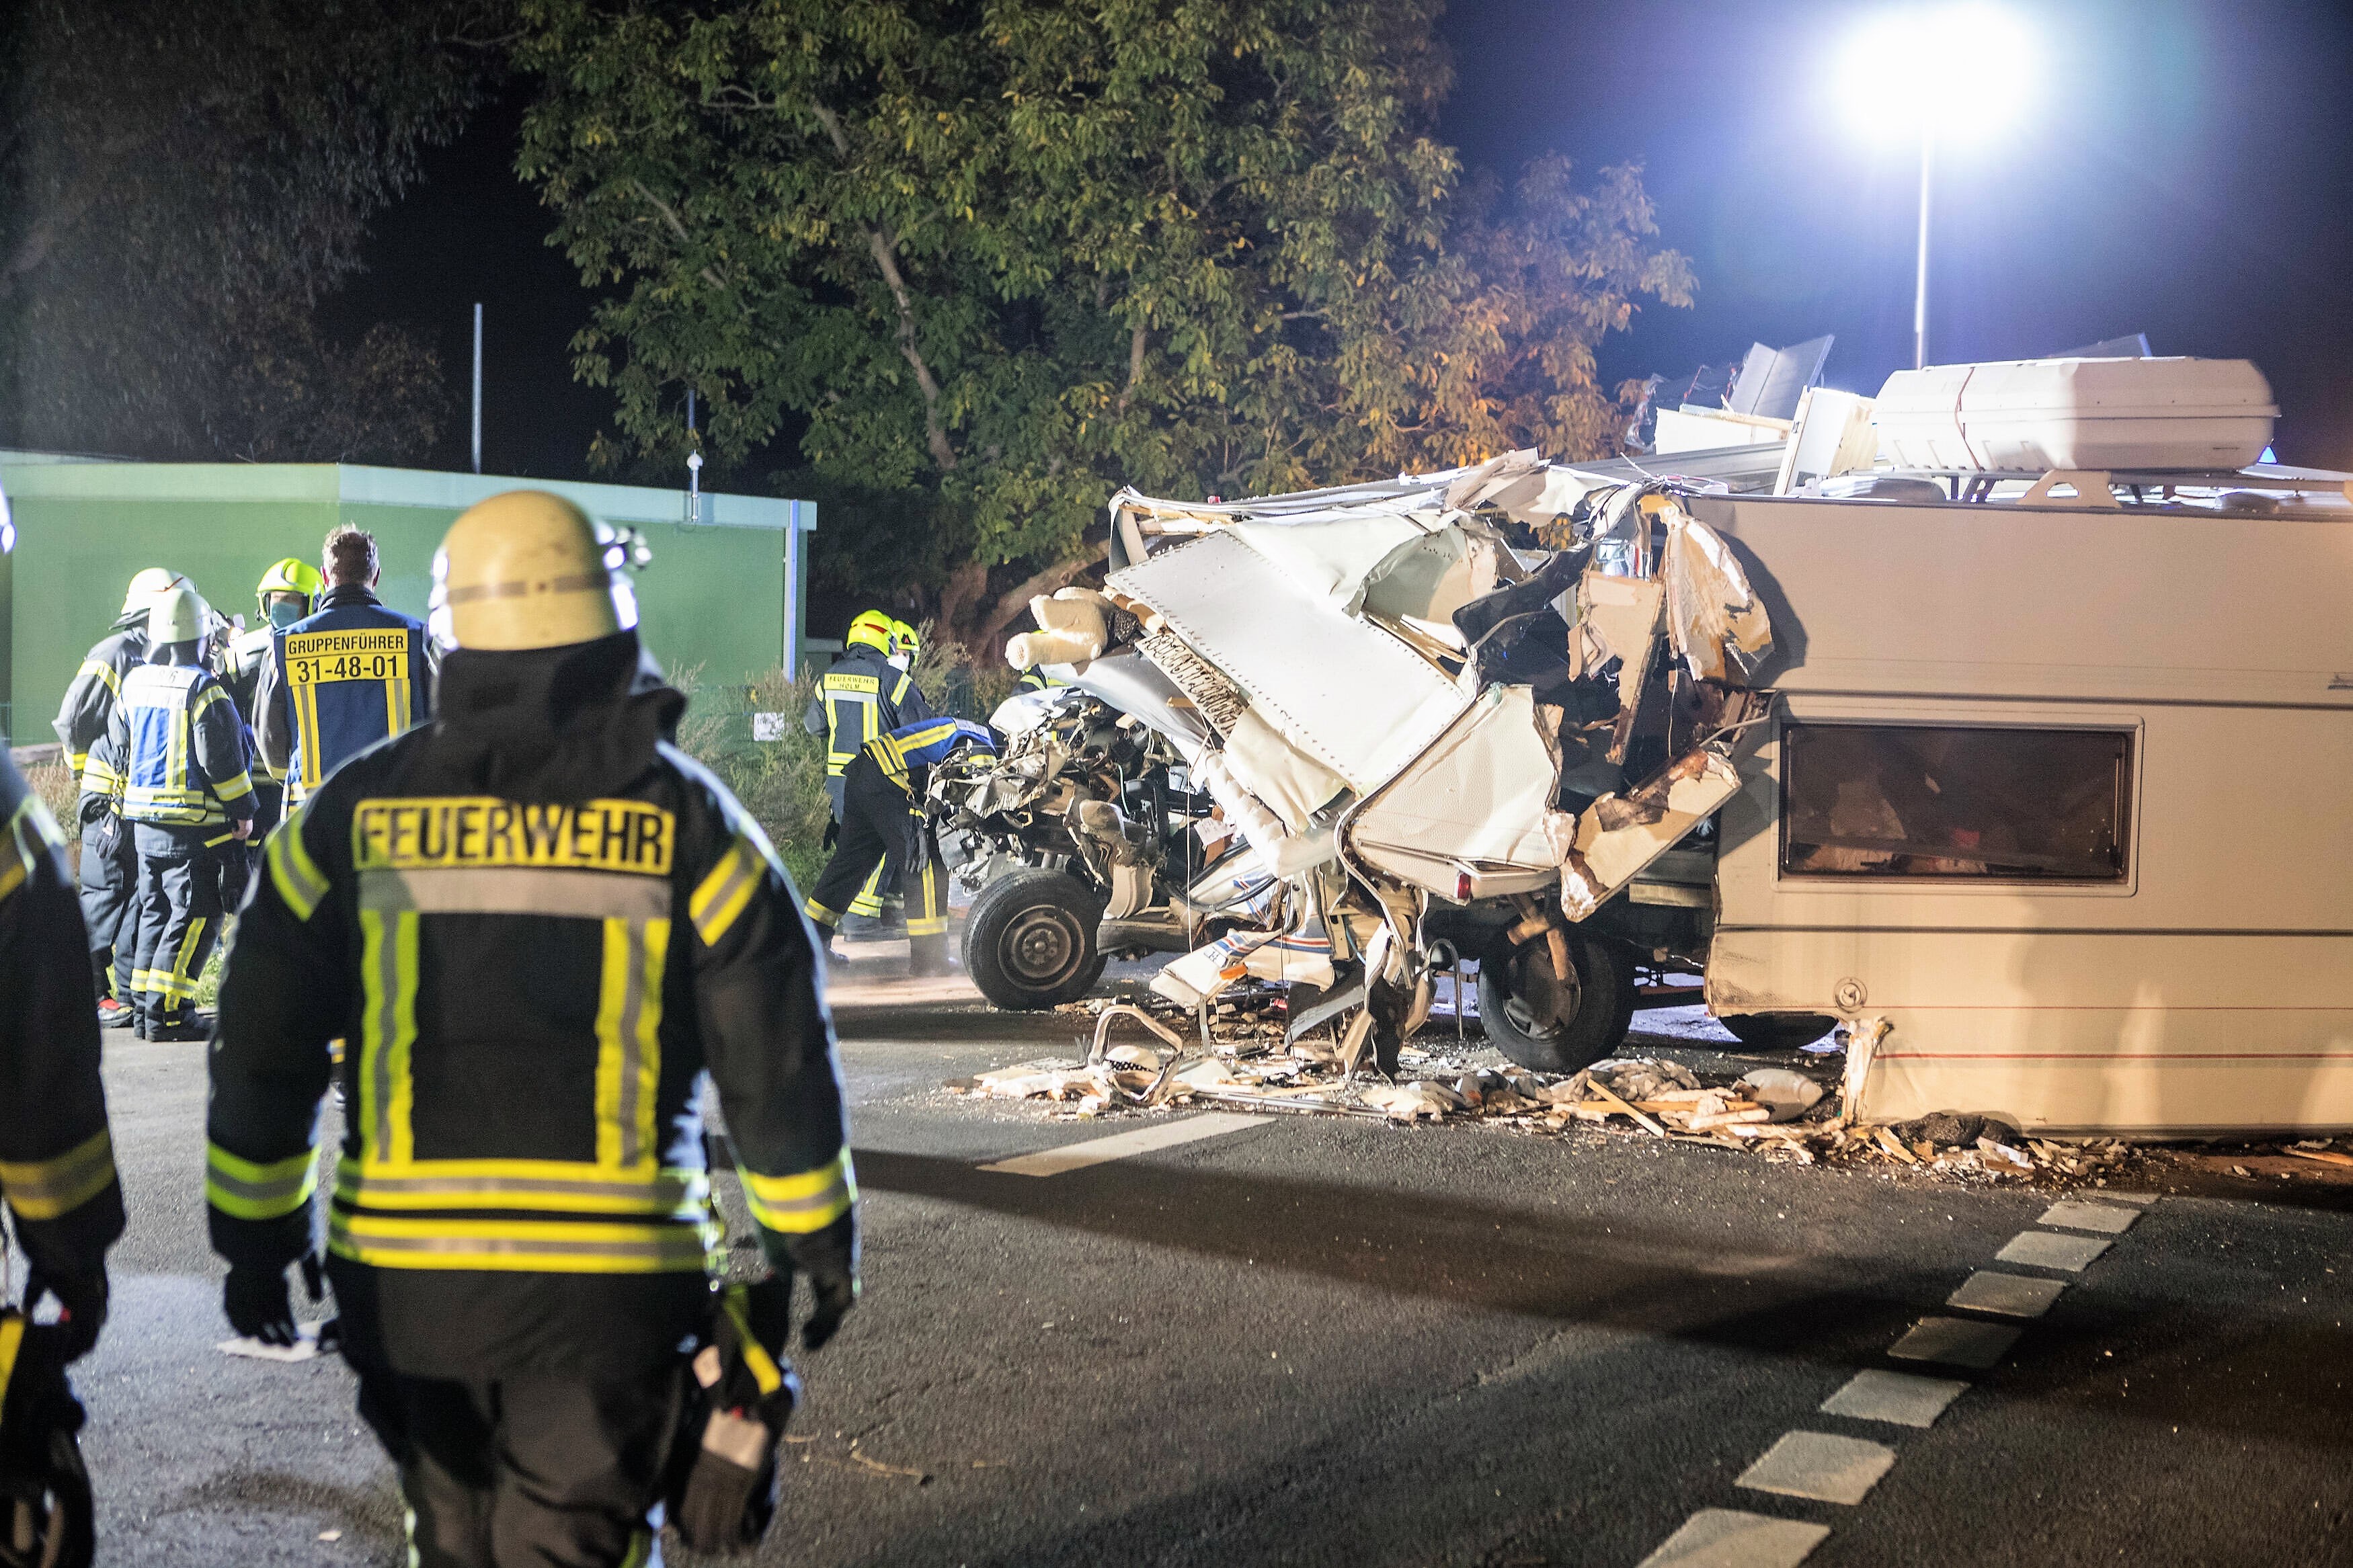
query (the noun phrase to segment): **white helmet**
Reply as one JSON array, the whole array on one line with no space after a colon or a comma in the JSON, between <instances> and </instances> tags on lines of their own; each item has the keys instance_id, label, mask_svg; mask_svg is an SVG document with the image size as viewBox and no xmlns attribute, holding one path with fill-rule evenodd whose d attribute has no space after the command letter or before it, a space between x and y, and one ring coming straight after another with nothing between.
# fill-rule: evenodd
<instances>
[{"instance_id":1,"label":"white helmet","mask_svg":"<svg viewBox=\"0 0 2353 1568\"><path fill-rule=\"evenodd\" d=\"M182 585L167 589L153 599L148 612L147 638L151 647L196 640L206 636L212 615L208 605L191 588Z\"/></svg>"},{"instance_id":2,"label":"white helmet","mask_svg":"<svg viewBox=\"0 0 2353 1568\"><path fill-rule=\"evenodd\" d=\"M470 508L453 522L434 561L429 617L435 637L460 648L507 651L555 647L594 640L636 626L638 617L633 586L622 569L631 552L623 538L568 500L546 491L516 490L491 497Z\"/></svg>"}]
</instances>

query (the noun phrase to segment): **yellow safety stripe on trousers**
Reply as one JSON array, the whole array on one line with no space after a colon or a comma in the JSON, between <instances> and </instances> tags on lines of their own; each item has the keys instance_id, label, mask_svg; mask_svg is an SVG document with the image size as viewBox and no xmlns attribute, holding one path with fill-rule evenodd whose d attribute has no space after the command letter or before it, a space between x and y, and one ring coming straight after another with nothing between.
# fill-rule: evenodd
<instances>
[{"instance_id":1,"label":"yellow safety stripe on trousers","mask_svg":"<svg viewBox=\"0 0 2353 1568\"><path fill-rule=\"evenodd\" d=\"M429 1210L489 1209L575 1214L607 1214L700 1222L708 1217L708 1179L705 1172L677 1167L647 1167L625 1173L584 1163L533 1160L428 1160L400 1166L366 1166L346 1156L339 1159L335 1193L338 1203L351 1208L378 1210Z\"/></svg>"},{"instance_id":2,"label":"yellow safety stripe on trousers","mask_svg":"<svg viewBox=\"0 0 2353 1568\"><path fill-rule=\"evenodd\" d=\"M946 908L941 893L935 862L926 856L918 870L908 905L906 926L910 938L941 935L949 928Z\"/></svg>"},{"instance_id":3,"label":"yellow safety stripe on trousers","mask_svg":"<svg viewBox=\"0 0 2353 1568\"><path fill-rule=\"evenodd\" d=\"M110 1132L102 1130L68 1152L44 1161L0 1162L0 1190L21 1220L46 1221L59 1218L104 1191L116 1178Z\"/></svg>"},{"instance_id":4,"label":"yellow safety stripe on trousers","mask_svg":"<svg viewBox=\"0 0 2353 1568\"><path fill-rule=\"evenodd\" d=\"M705 1224L617 1223L495 1219L412 1218L347 1213L339 1208L330 1216L329 1247L338 1256L383 1268L598 1273L702 1272L711 1246L720 1237L717 1226Z\"/></svg>"},{"instance_id":5,"label":"yellow safety stripe on trousers","mask_svg":"<svg viewBox=\"0 0 2353 1568\"><path fill-rule=\"evenodd\" d=\"M888 865L886 861L879 861L850 903L849 913L879 919L884 911L884 899L881 891L883 874Z\"/></svg>"},{"instance_id":6,"label":"yellow safety stripe on trousers","mask_svg":"<svg viewBox=\"0 0 2353 1568\"><path fill-rule=\"evenodd\" d=\"M209 1142L206 1146L206 1197L211 1207L235 1218L261 1221L277 1219L306 1207L316 1189L316 1149L306 1149L301 1154L271 1163L248 1162Z\"/></svg>"},{"instance_id":7,"label":"yellow safety stripe on trousers","mask_svg":"<svg viewBox=\"0 0 2353 1568\"><path fill-rule=\"evenodd\" d=\"M170 971L150 971L150 990L174 1000L194 1001L197 993L201 975L191 973L208 917L197 916L192 918L187 931L175 954Z\"/></svg>"},{"instance_id":8,"label":"yellow safety stripe on trousers","mask_svg":"<svg viewBox=\"0 0 2353 1568\"><path fill-rule=\"evenodd\" d=\"M272 880L282 900L300 921L308 921L330 888L326 879L308 852L301 837L308 812L297 809L268 837L265 854Z\"/></svg>"},{"instance_id":9,"label":"yellow safety stripe on trousers","mask_svg":"<svg viewBox=\"0 0 2353 1568\"><path fill-rule=\"evenodd\" d=\"M596 1160L600 1167L628 1169L653 1162L658 1147L655 1105L660 1072L659 1030L664 974L671 922L669 919L634 920L614 917L603 921L603 952L596 1026L598 1047L595 1083Z\"/></svg>"},{"instance_id":10,"label":"yellow safety stripe on trousers","mask_svg":"<svg viewBox=\"0 0 2353 1568\"><path fill-rule=\"evenodd\" d=\"M838 925L841 918L840 913L817 902L812 899L804 899L803 910L809 920L827 926Z\"/></svg>"},{"instance_id":11,"label":"yellow safety stripe on trousers","mask_svg":"<svg viewBox=\"0 0 2353 1568\"><path fill-rule=\"evenodd\" d=\"M850 1208L858 1195L849 1152L846 1147L829 1163L813 1170L787 1176L766 1176L738 1167L747 1204L755 1220L767 1230L789 1235L807 1235L825 1228Z\"/></svg>"},{"instance_id":12,"label":"yellow safety stripe on trousers","mask_svg":"<svg viewBox=\"0 0 2353 1568\"><path fill-rule=\"evenodd\" d=\"M705 946L714 946L748 905L769 865L764 845L741 833L690 896L689 913Z\"/></svg>"}]
</instances>

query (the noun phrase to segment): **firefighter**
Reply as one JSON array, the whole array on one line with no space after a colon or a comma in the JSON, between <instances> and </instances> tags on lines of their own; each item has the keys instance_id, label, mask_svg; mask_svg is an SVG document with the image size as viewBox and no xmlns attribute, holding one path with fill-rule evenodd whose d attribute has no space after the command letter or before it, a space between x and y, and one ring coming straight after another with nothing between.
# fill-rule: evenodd
<instances>
[{"instance_id":1,"label":"firefighter","mask_svg":"<svg viewBox=\"0 0 2353 1568\"><path fill-rule=\"evenodd\" d=\"M88 942L74 887L64 866L64 836L4 751L0 749L0 1192L30 1268L20 1314L0 1299L0 1559L37 1563L88 1562L88 1483L73 1439L83 1415L63 1371L93 1345L105 1321L109 1293L104 1255L124 1230L125 1215L108 1131L92 977L82 957ZM57 1303L54 1322L35 1325L27 1320L44 1296Z\"/></svg>"},{"instance_id":2,"label":"firefighter","mask_svg":"<svg viewBox=\"0 0 2353 1568\"><path fill-rule=\"evenodd\" d=\"M880 869L887 869L909 892L910 973L921 976L947 973L947 915L945 869L923 809L930 769L957 751L976 746L995 752L994 735L985 727L948 717L904 725L865 744L845 772L845 808L839 837L804 908L818 929L820 949L827 949L848 900Z\"/></svg>"},{"instance_id":3,"label":"firefighter","mask_svg":"<svg viewBox=\"0 0 2353 1568\"><path fill-rule=\"evenodd\" d=\"M90 768L90 755L104 737L125 676L147 658L147 614L158 595L190 584L185 576L163 568L147 568L133 575L111 634L90 650L68 690L53 727L79 786L76 826L81 840L79 866L80 898L100 1021L106 1026L126 1026L135 1020L130 994L131 958L136 945L136 854L130 833L120 821L119 757Z\"/></svg>"},{"instance_id":4,"label":"firefighter","mask_svg":"<svg viewBox=\"0 0 2353 1568\"><path fill-rule=\"evenodd\" d=\"M892 619L890 624L891 646L890 663L902 672L910 672L920 653L921 644L920 635L915 626L902 620Z\"/></svg>"},{"instance_id":5,"label":"firefighter","mask_svg":"<svg viewBox=\"0 0 2353 1568\"><path fill-rule=\"evenodd\" d=\"M107 746L121 760L123 819L131 825L138 858L139 929L130 983L140 1038L151 1040L195 1040L206 1037L194 1011L197 981L219 932L223 912L221 861L224 847L250 838L255 806L244 728L224 687L201 661L208 609L193 589L180 587L162 595L150 611L148 660L123 678L121 697L110 721Z\"/></svg>"},{"instance_id":6,"label":"firefighter","mask_svg":"<svg viewBox=\"0 0 2353 1568\"><path fill-rule=\"evenodd\" d=\"M435 720L353 760L305 799L271 837L228 964L210 1070L207 1186L211 1243L230 1263L224 1306L237 1333L285 1342L295 1334L286 1270L311 1254L315 1130L333 1073L347 1109L326 1241L343 1349L359 1377L359 1408L396 1463L411 1517L411 1564L640 1563L681 1398L687 1350L713 1320L705 1259L720 1236L709 1206L697 1084L708 1072L768 1261L815 1287L804 1345L829 1338L858 1295L858 1226L842 1088L817 962L791 887L761 831L723 785L671 743L683 706L638 638L634 595L611 532L555 495L517 490L480 502L454 522L434 565L433 628L449 645ZM338 1070L328 1051L335 1035L353 1044Z\"/></svg>"},{"instance_id":7,"label":"firefighter","mask_svg":"<svg viewBox=\"0 0 2353 1568\"><path fill-rule=\"evenodd\" d=\"M380 578L380 559L375 536L346 524L328 534L322 552L324 591L313 614L271 634L271 654L260 673L254 702L260 757L271 776L284 781L284 805L290 809L357 752L423 721L431 710L434 669L438 657L421 622L384 606L374 591Z\"/></svg>"},{"instance_id":8,"label":"firefighter","mask_svg":"<svg viewBox=\"0 0 2353 1568\"><path fill-rule=\"evenodd\" d=\"M902 725L937 717L908 670L913 659L913 629L907 626L909 648L902 657L895 629L907 625L871 608L855 616L847 633L845 654L819 679L819 689L805 714L805 726L812 735L821 731L827 737L827 786L832 815L825 847L830 848L844 821L844 772L862 744ZM899 904L902 891L887 861L849 900L847 913L880 921L887 906Z\"/></svg>"},{"instance_id":9,"label":"firefighter","mask_svg":"<svg viewBox=\"0 0 2353 1568\"><path fill-rule=\"evenodd\" d=\"M845 637L846 652L819 679L818 691L804 715L805 729L827 736L827 787L836 825L843 821L844 775L849 763L866 742L900 726L937 717L911 676L892 660L896 648L892 618L879 610L867 610L853 620Z\"/></svg>"},{"instance_id":10,"label":"firefighter","mask_svg":"<svg viewBox=\"0 0 2353 1568\"><path fill-rule=\"evenodd\" d=\"M269 566L255 590L260 616L257 624L236 637L230 647L222 678L250 734L259 738L259 710L257 705L262 672L269 663L277 635L313 614L326 584L318 569L296 558L284 558ZM260 841L282 816L283 784L265 771L254 779L257 807L254 840Z\"/></svg>"}]
</instances>

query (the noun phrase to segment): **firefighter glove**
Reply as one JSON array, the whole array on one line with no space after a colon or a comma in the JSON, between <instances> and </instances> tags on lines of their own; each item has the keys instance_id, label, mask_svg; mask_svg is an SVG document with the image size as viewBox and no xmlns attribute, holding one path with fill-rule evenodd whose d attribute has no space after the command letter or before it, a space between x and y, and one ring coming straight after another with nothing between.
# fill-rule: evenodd
<instances>
[{"instance_id":1,"label":"firefighter glove","mask_svg":"<svg viewBox=\"0 0 2353 1568\"><path fill-rule=\"evenodd\" d=\"M809 1279L814 1300L811 1313L803 1325L803 1346L813 1352L830 1341L859 1298L860 1289L859 1270L860 1245L856 1213L854 1208L820 1231L789 1238L787 1245L793 1269Z\"/></svg>"},{"instance_id":2,"label":"firefighter glove","mask_svg":"<svg viewBox=\"0 0 2353 1568\"><path fill-rule=\"evenodd\" d=\"M224 1310L230 1325L237 1336L255 1339L265 1344L282 1347L294 1344L298 1337L290 1289L284 1268L270 1268L248 1265L232 1265L224 1286Z\"/></svg>"},{"instance_id":3,"label":"firefighter glove","mask_svg":"<svg viewBox=\"0 0 2353 1568\"><path fill-rule=\"evenodd\" d=\"M45 1293L56 1300L59 1315L47 1331L60 1365L76 1361L92 1348L108 1316L109 1281L102 1267L86 1273L53 1274L37 1268L28 1279L25 1303L29 1311Z\"/></svg>"},{"instance_id":4,"label":"firefighter glove","mask_svg":"<svg viewBox=\"0 0 2353 1568\"><path fill-rule=\"evenodd\" d=\"M831 851L838 843L840 825L838 819L829 819L823 832L820 847L824 851Z\"/></svg>"}]
</instances>

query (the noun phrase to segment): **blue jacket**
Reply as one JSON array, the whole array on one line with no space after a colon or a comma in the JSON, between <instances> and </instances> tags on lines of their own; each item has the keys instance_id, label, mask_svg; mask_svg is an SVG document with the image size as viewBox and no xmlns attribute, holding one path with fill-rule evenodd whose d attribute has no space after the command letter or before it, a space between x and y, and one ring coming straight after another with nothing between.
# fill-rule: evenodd
<instances>
[{"instance_id":1,"label":"blue jacket","mask_svg":"<svg viewBox=\"0 0 2353 1568\"><path fill-rule=\"evenodd\" d=\"M386 608L364 585L343 584L328 591L318 612L273 636L270 657L255 697L261 756L271 776L285 779L289 805L303 800L349 757L424 721L431 713L433 676L438 661L422 622Z\"/></svg>"}]
</instances>

